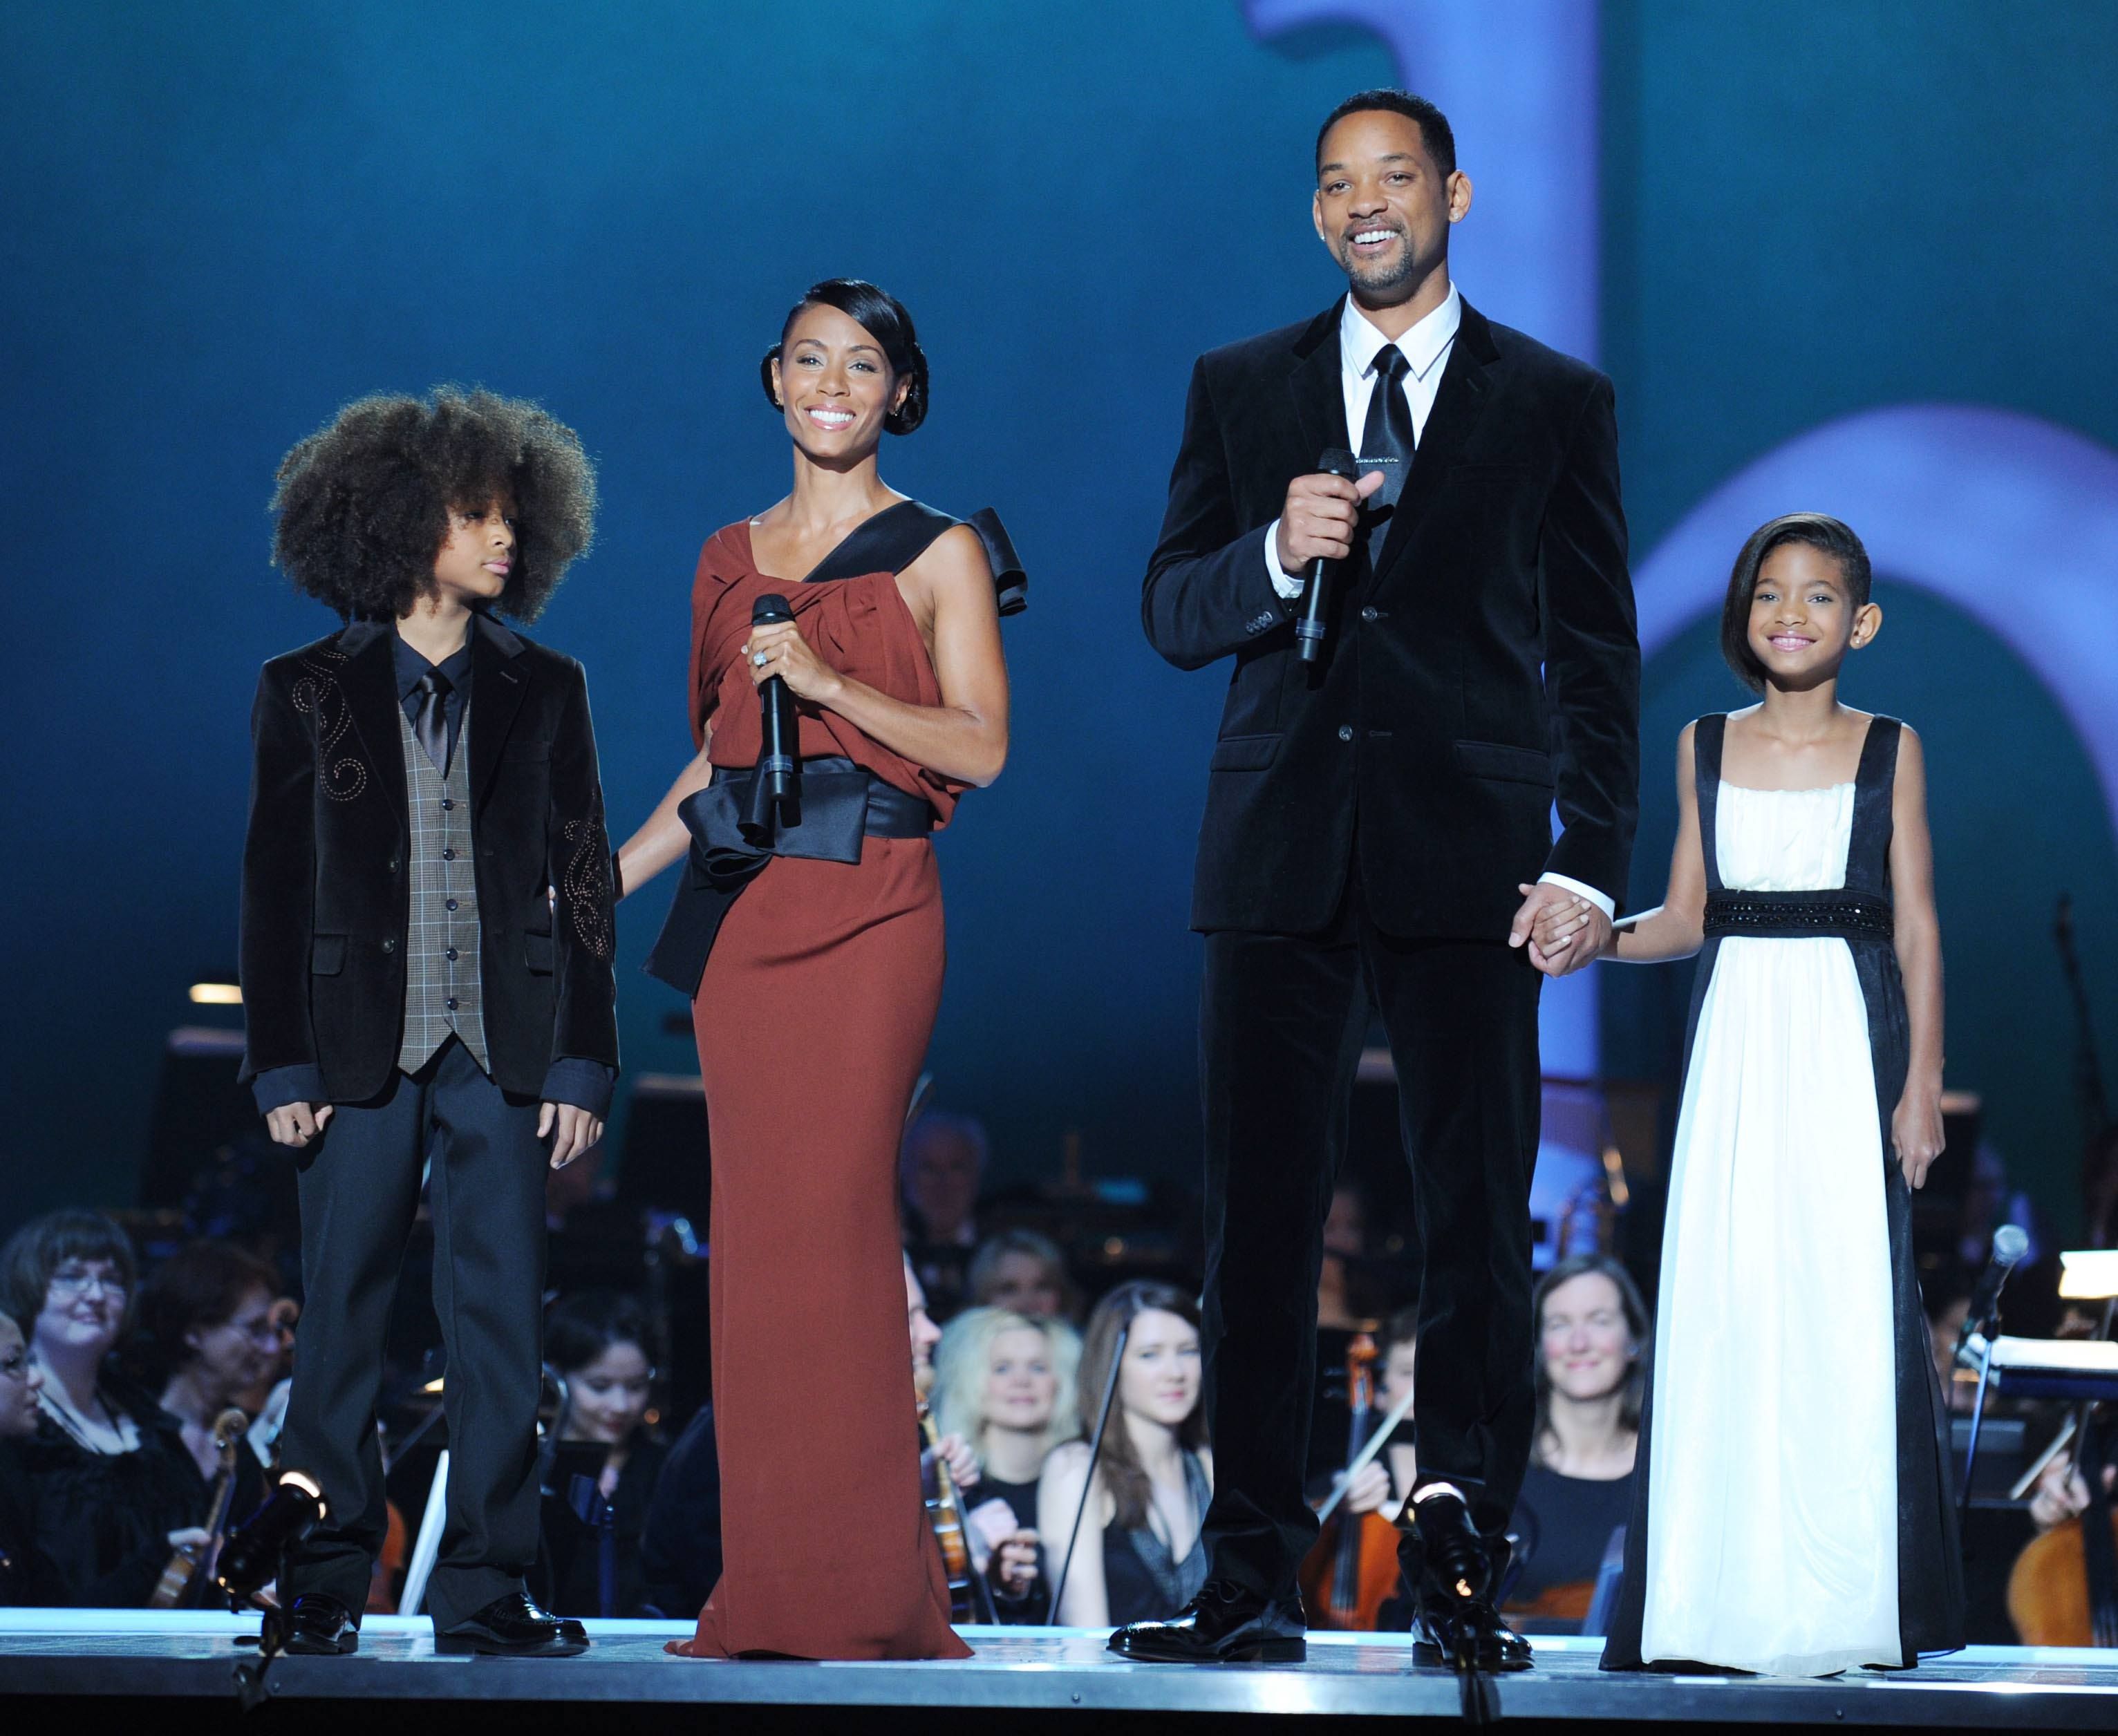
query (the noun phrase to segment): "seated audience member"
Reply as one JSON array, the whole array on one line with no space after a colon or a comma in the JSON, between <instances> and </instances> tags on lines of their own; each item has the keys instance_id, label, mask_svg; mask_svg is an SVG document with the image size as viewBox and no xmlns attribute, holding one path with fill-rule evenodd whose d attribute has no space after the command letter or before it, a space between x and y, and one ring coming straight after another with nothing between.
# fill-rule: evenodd
<instances>
[{"instance_id":1,"label":"seated audience member","mask_svg":"<svg viewBox=\"0 0 2118 1736\"><path fill-rule=\"evenodd\" d=\"M1543 1275L1533 1295L1533 1314L1539 1337L1534 1374L1538 1407L1531 1459L1511 1528L1524 1540L1526 1561L1506 1607L1510 1613L1577 1622L1585 1615L1613 1534L1629 1521L1649 1341L1648 1316L1637 1287L1621 1264L1610 1257L1593 1254L1564 1260Z\"/></svg>"},{"instance_id":2,"label":"seated audience member","mask_svg":"<svg viewBox=\"0 0 2118 1736\"><path fill-rule=\"evenodd\" d=\"M936 1376L932 1402L937 1429L969 1447L978 1475L965 1486L966 1520L981 1554L994 1536L1035 1530L1038 1489L1044 1460L1052 1448L1079 1432L1073 1377L1079 1358L1079 1342L1064 1322L1033 1318L998 1308L973 1308L956 1317L942 1332L934 1354ZM1002 1620L1037 1624L1048 1618L1048 1592L1041 1573L1030 1596L999 1606Z\"/></svg>"},{"instance_id":3,"label":"seated audience member","mask_svg":"<svg viewBox=\"0 0 2118 1736\"><path fill-rule=\"evenodd\" d=\"M1077 1318L1080 1299L1059 1247L1047 1237L1032 1230L1015 1229L996 1234L979 1245L969 1265L967 1281L970 1302L975 1306L1001 1308L1034 1318L1055 1318L1071 1322Z\"/></svg>"},{"instance_id":4,"label":"seated audience member","mask_svg":"<svg viewBox=\"0 0 2118 1736\"><path fill-rule=\"evenodd\" d=\"M1317 1325L1320 1333L1347 1335L1364 1329L1371 1319L1361 1292L1363 1262L1367 1254L1366 1206L1359 1191L1343 1181L1334 1189L1322 1234L1322 1252L1317 1290ZM1343 1337L1338 1346L1343 1352Z\"/></svg>"},{"instance_id":5,"label":"seated audience member","mask_svg":"<svg viewBox=\"0 0 2118 1736\"><path fill-rule=\"evenodd\" d=\"M565 1300L553 1309L545 1327L545 1360L565 1382L566 1401L542 1503L544 1567L549 1581L541 1601L558 1614L635 1616L644 1601L641 1535L668 1449L645 1424L654 1377L647 1318L637 1301L613 1293L590 1291ZM576 1475L593 1477L599 1498L610 1504L615 1553L613 1599L608 1613L602 1608L600 1534L578 1515L572 1484Z\"/></svg>"},{"instance_id":6,"label":"seated audience member","mask_svg":"<svg viewBox=\"0 0 2118 1736\"><path fill-rule=\"evenodd\" d=\"M201 1240L185 1245L153 1272L142 1288L137 1312L146 1363L160 1385L160 1409L177 1422L183 1444L209 1487L219 1476L220 1456L214 1442L215 1423L230 1407L255 1417L251 1406L264 1402L283 1350L275 1269L228 1242ZM238 1520L256 1509L266 1494L264 1466L255 1452L238 1450L234 1457L237 1475L230 1513Z\"/></svg>"},{"instance_id":7,"label":"seated audience member","mask_svg":"<svg viewBox=\"0 0 2118 1736\"><path fill-rule=\"evenodd\" d=\"M711 1406L701 1407L667 1457L649 1511L641 1549L646 1604L665 1617L690 1618L703 1605L721 1574L721 1494ZM1036 1534L1024 1531L998 1540L987 1562L987 1575L997 1595L1018 1603L1029 1595L1038 1577ZM941 1335L927 1309L925 1295L908 1257L904 1263L910 1371L916 1388L931 1381L932 1351ZM939 1443L940 1454L960 1483L975 1484L979 1474L975 1457L960 1437L944 1436Z\"/></svg>"},{"instance_id":8,"label":"seated audience member","mask_svg":"<svg viewBox=\"0 0 2118 1736\"><path fill-rule=\"evenodd\" d=\"M68 1210L33 1220L0 1249L0 1310L27 1323L32 1361L42 1375L38 1428L17 1449L30 1488L36 1536L63 1581L66 1602L84 1607L145 1607L177 1548L205 1548L210 1486L184 1441L181 1424L118 1373L112 1354L126 1332L135 1273L134 1253L123 1230L99 1213Z\"/></svg>"},{"instance_id":9,"label":"seated audience member","mask_svg":"<svg viewBox=\"0 0 2118 1736\"><path fill-rule=\"evenodd\" d=\"M43 1374L32 1362L21 1327L11 1315L0 1312L0 1607L44 1606L64 1602L65 1589L54 1567L39 1547L33 1525L30 1494L15 1449L35 1434L41 1415L37 1397L43 1383Z\"/></svg>"},{"instance_id":10,"label":"seated audience member","mask_svg":"<svg viewBox=\"0 0 2118 1736\"><path fill-rule=\"evenodd\" d=\"M978 1241L976 1212L988 1148L983 1126L970 1117L932 1110L913 1122L902 1143L901 1170L906 1240L913 1252L915 1269L932 1307L945 1317L960 1306L968 1290L967 1266Z\"/></svg>"},{"instance_id":11,"label":"seated audience member","mask_svg":"<svg viewBox=\"0 0 2118 1736\"><path fill-rule=\"evenodd\" d=\"M1202 1368L1198 1312L1190 1299L1165 1284L1136 1281L1119 1286L1089 1315L1077 1379L1082 1438L1056 1447L1047 1460L1039 1493L1039 1529L1062 1589L1054 1620L1063 1625L1104 1628L1134 1620L1173 1618L1200 1589L1208 1566L1200 1528L1211 1498L1212 1468L1200 1398ZM1119 1366L1116 1392L1094 1478L1089 1475L1089 1447L1114 1359ZM1120 1332L1130 1327L1121 1360L1117 1358ZM1084 1515L1068 1565L1077 1512Z\"/></svg>"}]
</instances>

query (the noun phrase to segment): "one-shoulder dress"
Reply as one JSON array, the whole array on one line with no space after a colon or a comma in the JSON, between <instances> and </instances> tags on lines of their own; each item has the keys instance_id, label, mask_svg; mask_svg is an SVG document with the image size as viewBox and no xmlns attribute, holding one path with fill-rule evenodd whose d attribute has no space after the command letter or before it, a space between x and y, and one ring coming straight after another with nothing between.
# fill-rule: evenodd
<instances>
[{"instance_id":1,"label":"one-shoulder dress","mask_svg":"<svg viewBox=\"0 0 2118 1736\"><path fill-rule=\"evenodd\" d=\"M777 853L720 909L696 990L693 1013L712 1143L710 1294L713 1394L721 1478L724 1568L690 1641L670 1648L691 1656L780 1655L844 1660L967 1657L951 1626L946 1572L923 1503L895 1189L902 1128L938 1009L944 967L943 907L934 851L927 836L875 836L871 829L852 862ZM807 642L833 667L904 702L937 707L942 696L926 646L895 576L955 519L908 501L866 520L807 579L794 582L758 571L747 521L722 529L701 552L693 593L691 718L717 770L754 766L762 749L759 704L741 655L759 596L784 595ZM946 824L964 787L892 753L836 714L802 703L798 731L803 760L849 761ZM994 551L997 519L969 521ZM674 912L659 956L682 923Z\"/></svg>"},{"instance_id":2,"label":"one-shoulder dress","mask_svg":"<svg viewBox=\"0 0 2118 1736\"><path fill-rule=\"evenodd\" d=\"M1708 898L1667 1214L1654 1353L1621 1590L1602 1661L1604 1669L1709 1668L1817 1676L1861 1665L1902 1667L1963 1643L1963 1590L1941 1399L1912 1260L1909 1191L1891 1147L1890 1123L1908 1076L1910 1033L1894 950L1889 861L1899 723L1873 718L1853 783L1807 790L1755 791L1721 779L1725 717L1706 717L1695 728L1697 806Z\"/></svg>"}]
</instances>

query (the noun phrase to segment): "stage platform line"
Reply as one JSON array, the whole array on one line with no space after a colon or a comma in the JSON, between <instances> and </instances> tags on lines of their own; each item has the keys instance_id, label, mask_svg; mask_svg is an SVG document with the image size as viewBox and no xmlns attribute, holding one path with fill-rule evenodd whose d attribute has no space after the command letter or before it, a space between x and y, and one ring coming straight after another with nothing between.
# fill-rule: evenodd
<instances>
[{"instance_id":1,"label":"stage platform line","mask_svg":"<svg viewBox=\"0 0 2118 1736\"><path fill-rule=\"evenodd\" d=\"M283 1658L270 1674L275 1701L340 1707L477 1701L600 1708L682 1703L736 1709L839 1710L838 1728L852 1729L883 1712L1097 1711L1124 1715L1461 1716L1458 1685L1448 1674L1413 1667L1405 1636L1316 1635L1305 1664L1200 1669L1127 1663L1108 1654L1100 1630L965 1628L974 1658L951 1663L697 1662L665 1655L664 1641L690 1633L689 1624L644 1622L589 1623L596 1645L586 1656L562 1661L439 1657L424 1619L375 1617L364 1622L361 1653L350 1659ZM1501 1711L1511 1721L1692 1722L2025 1729L2118 1729L2118 1652L1974 1647L1906 1676L1857 1673L1829 1681L1604 1675L1596 1669L1600 1641L1538 1638L1536 1670L1500 1681ZM230 1696L233 1665L252 1653L235 1643L255 1623L222 1614L0 1610L0 1697L214 1700Z\"/></svg>"}]
</instances>

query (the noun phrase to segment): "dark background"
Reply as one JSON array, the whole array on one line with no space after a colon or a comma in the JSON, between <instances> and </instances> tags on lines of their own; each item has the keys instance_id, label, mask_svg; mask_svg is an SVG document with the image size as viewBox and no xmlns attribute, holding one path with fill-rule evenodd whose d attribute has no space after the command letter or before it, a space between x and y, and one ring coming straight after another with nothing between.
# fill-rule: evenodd
<instances>
[{"instance_id":1,"label":"dark background","mask_svg":"<svg viewBox=\"0 0 2118 1736\"><path fill-rule=\"evenodd\" d=\"M1003 1179L1047 1173L1077 1129L1089 1175L1193 1173L1197 942L1183 930L1191 853L1222 676L1170 671L1141 641L1135 606L1195 353L1325 306L1340 281L1308 229L1310 138L1338 96L1396 76L1378 40L1348 29L1257 43L1230 0L962 5L348 7L284 3L10 7L0 18L0 527L8 856L0 1228L61 1201L128 1202L165 1032L192 1018L186 985L231 971L250 695L260 661L332 626L269 568L266 503L278 456L351 395L457 380L539 399L580 431L602 473L600 538L535 630L589 665L614 830L637 823L689 751L682 693L690 570L705 536L784 492L788 460L754 371L788 302L815 277L870 275L911 305L936 369L932 420L884 455L890 482L955 510L1000 506L1034 575L1032 611L1008 630L1018 708L1013 760L943 843L952 963L934 1058L945 1101L988 1119ZM1782 4L1608 0L1602 12L1602 362L1616 376L1636 556L1729 473L1807 427L1866 406L1939 399L2023 409L2118 446L2109 313L2118 300L2118 122L2108 99L2118 9L2080 3ZM1986 1094L1989 1137L2064 1227L2075 1221L2072 1032L2047 929L2055 893L2072 888L2097 990L2118 972L2113 829L2079 743L2032 669L1947 603L1886 581L1887 626L1846 696L1912 718L1928 739L1950 986L1949 1081ZM1741 701L1703 623L1649 662L1636 903L1658 898L1674 818L1670 745L1686 718ZM1667 1077L1685 972L1610 972L1601 990L1606 1069ZM636 971L666 899L653 889L621 921L621 997L629 1071L693 1070L661 1018L678 1003Z\"/></svg>"}]
</instances>

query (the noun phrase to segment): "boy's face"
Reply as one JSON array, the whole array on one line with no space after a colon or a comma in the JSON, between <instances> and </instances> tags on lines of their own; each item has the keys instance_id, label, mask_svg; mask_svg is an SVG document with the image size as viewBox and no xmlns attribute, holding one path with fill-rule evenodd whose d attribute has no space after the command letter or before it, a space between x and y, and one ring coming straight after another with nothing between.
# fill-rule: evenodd
<instances>
[{"instance_id":1,"label":"boy's face","mask_svg":"<svg viewBox=\"0 0 2118 1736\"><path fill-rule=\"evenodd\" d=\"M516 544L513 501L502 497L480 506L451 509L449 531L436 556L433 573L436 593L442 599L469 607L497 599L504 591L512 566Z\"/></svg>"}]
</instances>

